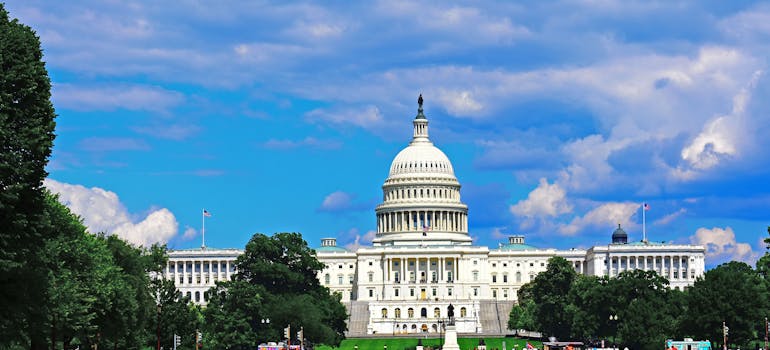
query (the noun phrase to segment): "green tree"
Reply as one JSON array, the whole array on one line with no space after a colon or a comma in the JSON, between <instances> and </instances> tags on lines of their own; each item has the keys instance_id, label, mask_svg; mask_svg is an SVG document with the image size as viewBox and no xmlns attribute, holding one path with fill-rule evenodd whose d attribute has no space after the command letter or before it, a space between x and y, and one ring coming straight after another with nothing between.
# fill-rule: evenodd
<instances>
[{"instance_id":1,"label":"green tree","mask_svg":"<svg viewBox=\"0 0 770 350\"><path fill-rule=\"evenodd\" d=\"M237 348L254 347L258 342L278 340L282 335L282 329L288 325L297 330L302 326L305 331L305 336L310 342L338 345L344 337L347 315L338 295L334 295L318 281L317 274L323 267L299 233L278 233L270 237L256 233L248 243L244 252L236 261L238 271L233 281L221 283L210 291L211 299L205 311L207 333L212 346ZM270 324L261 322L270 318Z\"/></svg>"},{"instance_id":2,"label":"green tree","mask_svg":"<svg viewBox=\"0 0 770 350\"><path fill-rule=\"evenodd\" d=\"M553 257L548 260L548 265L546 271L540 273L534 278L532 289L532 296L533 300L536 305L535 312L535 319L540 331L550 336L554 336L561 339L568 339L571 333L571 318L569 314L569 305L568 294L576 277L576 272L570 263L566 259L559 257Z\"/></svg>"},{"instance_id":3,"label":"green tree","mask_svg":"<svg viewBox=\"0 0 770 350\"><path fill-rule=\"evenodd\" d=\"M704 276L698 279L688 291L686 321L681 327L687 336L721 342L722 336L722 322L724 321L730 329L728 343L746 347L749 341L755 339L763 328L765 316L768 312L768 294L767 284L745 263L733 261L726 263L706 272Z\"/></svg>"},{"instance_id":4,"label":"green tree","mask_svg":"<svg viewBox=\"0 0 770 350\"><path fill-rule=\"evenodd\" d=\"M532 330L536 329L534 317L535 305L533 301L529 300L524 303L520 302L513 306L510 313L507 328L511 330L520 330L518 329Z\"/></svg>"},{"instance_id":5,"label":"green tree","mask_svg":"<svg viewBox=\"0 0 770 350\"><path fill-rule=\"evenodd\" d=\"M667 279L659 275L655 271L631 270L622 273L616 278L610 280L609 289L614 300L610 312L617 316L617 320L610 321L610 327L616 327L619 340L624 344L635 349L660 349L662 340L672 336L677 328L676 318L682 311L674 301Z\"/></svg>"},{"instance_id":6,"label":"green tree","mask_svg":"<svg viewBox=\"0 0 770 350\"><path fill-rule=\"evenodd\" d=\"M610 335L610 331L607 327L607 318L610 313L609 310L613 297L609 290L607 277L584 276L582 275L577 277L570 290L568 296L569 303L568 308L568 313L571 318L572 337L576 339L590 340L594 340L600 337L606 337Z\"/></svg>"},{"instance_id":7,"label":"green tree","mask_svg":"<svg viewBox=\"0 0 770 350\"><path fill-rule=\"evenodd\" d=\"M43 214L45 203L42 182L47 175L45 168L54 139L55 115L50 99L50 82L43 62L39 39L32 30L15 19L11 20L4 6L0 3L0 190L0 267L0 314L14 317L0 317L0 347L29 341L40 342L40 337L45 331L37 320L44 318L39 307L44 302L47 278L40 255L46 235Z\"/></svg>"}]
</instances>

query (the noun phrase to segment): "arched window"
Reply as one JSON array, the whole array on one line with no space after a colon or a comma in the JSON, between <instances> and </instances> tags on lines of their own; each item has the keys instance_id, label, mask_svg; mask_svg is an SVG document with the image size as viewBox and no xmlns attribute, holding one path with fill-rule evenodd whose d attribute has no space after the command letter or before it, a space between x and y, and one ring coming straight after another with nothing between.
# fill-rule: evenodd
<instances>
[{"instance_id":1,"label":"arched window","mask_svg":"<svg viewBox=\"0 0 770 350\"><path fill-rule=\"evenodd\" d=\"M400 308L396 308L394 311L394 317L396 318L400 318L401 316L401 312Z\"/></svg>"},{"instance_id":2,"label":"arched window","mask_svg":"<svg viewBox=\"0 0 770 350\"><path fill-rule=\"evenodd\" d=\"M521 282L521 272L516 272L516 282Z\"/></svg>"},{"instance_id":3,"label":"arched window","mask_svg":"<svg viewBox=\"0 0 770 350\"><path fill-rule=\"evenodd\" d=\"M408 318L413 318L414 316L414 309L412 308L408 308Z\"/></svg>"},{"instance_id":4,"label":"arched window","mask_svg":"<svg viewBox=\"0 0 770 350\"><path fill-rule=\"evenodd\" d=\"M434 317L436 318L440 318L441 316L440 317L441 312L440 314L440 309L438 308L434 308Z\"/></svg>"},{"instance_id":5,"label":"arched window","mask_svg":"<svg viewBox=\"0 0 770 350\"><path fill-rule=\"evenodd\" d=\"M198 302L200 301L200 293L201 292L197 291L195 293L195 301Z\"/></svg>"},{"instance_id":6,"label":"arched window","mask_svg":"<svg viewBox=\"0 0 770 350\"><path fill-rule=\"evenodd\" d=\"M466 317L467 311L465 307L461 307L460 312L460 317Z\"/></svg>"},{"instance_id":7,"label":"arched window","mask_svg":"<svg viewBox=\"0 0 770 350\"><path fill-rule=\"evenodd\" d=\"M325 274L324 278L326 286L327 285L331 284L330 283L330 274L326 273L328 274Z\"/></svg>"},{"instance_id":8,"label":"arched window","mask_svg":"<svg viewBox=\"0 0 770 350\"><path fill-rule=\"evenodd\" d=\"M381 313L382 311L382 318L387 318L388 316L388 310L386 308L382 308Z\"/></svg>"},{"instance_id":9,"label":"arched window","mask_svg":"<svg viewBox=\"0 0 770 350\"><path fill-rule=\"evenodd\" d=\"M421 308L421 316L422 318L426 318L427 316L427 308L423 308L425 307Z\"/></svg>"}]
</instances>

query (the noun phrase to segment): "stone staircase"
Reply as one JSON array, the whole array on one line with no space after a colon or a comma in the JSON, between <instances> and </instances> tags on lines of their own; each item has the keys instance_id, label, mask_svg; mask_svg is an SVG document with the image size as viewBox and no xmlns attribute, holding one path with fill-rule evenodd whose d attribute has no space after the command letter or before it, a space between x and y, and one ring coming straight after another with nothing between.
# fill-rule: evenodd
<instances>
[{"instance_id":1,"label":"stone staircase","mask_svg":"<svg viewBox=\"0 0 770 350\"><path fill-rule=\"evenodd\" d=\"M512 301L481 300L480 303L480 321L483 333L488 334L503 335L509 332L507 329L507 324L511 310L515 302Z\"/></svg>"},{"instance_id":2,"label":"stone staircase","mask_svg":"<svg viewBox=\"0 0 770 350\"><path fill-rule=\"evenodd\" d=\"M349 315L347 325L348 329L346 333L346 337L359 337L367 335L367 328L369 321L369 303L366 301L352 301L347 305Z\"/></svg>"}]
</instances>

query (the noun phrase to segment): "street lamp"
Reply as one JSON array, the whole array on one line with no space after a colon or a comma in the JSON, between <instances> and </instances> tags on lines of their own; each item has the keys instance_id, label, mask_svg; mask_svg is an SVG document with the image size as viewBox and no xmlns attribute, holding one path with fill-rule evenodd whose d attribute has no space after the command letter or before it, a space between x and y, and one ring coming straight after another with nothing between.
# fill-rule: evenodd
<instances>
[{"instance_id":1,"label":"street lamp","mask_svg":"<svg viewBox=\"0 0 770 350\"><path fill-rule=\"evenodd\" d=\"M612 343L613 341L613 346L614 348L616 344L615 343L617 339L617 327L618 315L616 314L610 314L609 317L610 322L614 325L613 330L614 328Z\"/></svg>"}]
</instances>

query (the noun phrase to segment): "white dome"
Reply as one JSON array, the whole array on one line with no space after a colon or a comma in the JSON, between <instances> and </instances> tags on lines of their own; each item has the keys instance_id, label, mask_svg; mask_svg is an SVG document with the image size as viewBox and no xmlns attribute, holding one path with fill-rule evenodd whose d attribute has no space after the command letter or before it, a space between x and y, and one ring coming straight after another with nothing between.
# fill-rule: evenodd
<instances>
[{"instance_id":1,"label":"white dome","mask_svg":"<svg viewBox=\"0 0 770 350\"><path fill-rule=\"evenodd\" d=\"M447 156L439 149L429 142L414 142L397 154L392 163L390 169L389 178L400 176L433 176L442 175L455 178L452 165Z\"/></svg>"}]
</instances>

